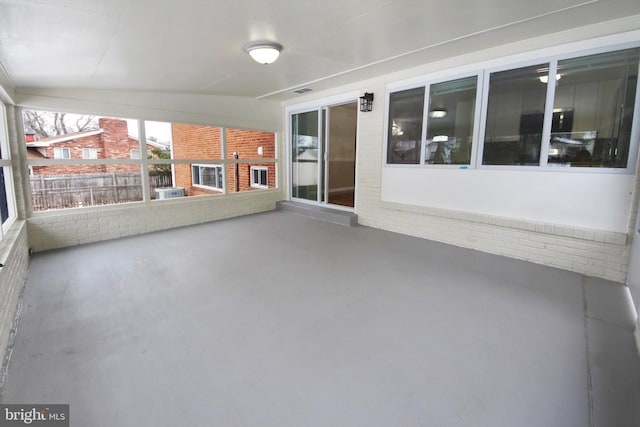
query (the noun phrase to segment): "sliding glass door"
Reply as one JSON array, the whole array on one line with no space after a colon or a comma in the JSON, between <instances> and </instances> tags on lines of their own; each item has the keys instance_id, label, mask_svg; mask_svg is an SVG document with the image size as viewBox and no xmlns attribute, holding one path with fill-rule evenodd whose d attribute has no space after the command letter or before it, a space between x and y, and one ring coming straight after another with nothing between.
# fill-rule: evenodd
<instances>
[{"instance_id":1,"label":"sliding glass door","mask_svg":"<svg viewBox=\"0 0 640 427\"><path fill-rule=\"evenodd\" d=\"M355 180L355 159L357 111L357 102L324 107L291 115L291 171L292 199L328 204L350 208L354 208Z\"/></svg>"}]
</instances>

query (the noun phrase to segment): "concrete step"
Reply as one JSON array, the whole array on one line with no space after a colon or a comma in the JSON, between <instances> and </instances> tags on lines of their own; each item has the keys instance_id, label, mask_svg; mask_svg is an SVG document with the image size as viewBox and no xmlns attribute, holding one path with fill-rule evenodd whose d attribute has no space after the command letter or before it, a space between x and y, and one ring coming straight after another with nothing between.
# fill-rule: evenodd
<instances>
[{"instance_id":1,"label":"concrete step","mask_svg":"<svg viewBox=\"0 0 640 427\"><path fill-rule=\"evenodd\" d=\"M355 213L319 206L302 203L287 201L277 202L277 210L286 211L320 220L321 220L349 227L356 226L358 223L357 215Z\"/></svg>"}]
</instances>

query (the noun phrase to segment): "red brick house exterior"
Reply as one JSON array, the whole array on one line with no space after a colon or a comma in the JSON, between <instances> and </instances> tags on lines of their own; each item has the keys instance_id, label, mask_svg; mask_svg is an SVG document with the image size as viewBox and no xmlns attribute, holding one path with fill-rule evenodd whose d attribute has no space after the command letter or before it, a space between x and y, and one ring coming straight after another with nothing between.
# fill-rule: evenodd
<instances>
[{"instance_id":1,"label":"red brick house exterior","mask_svg":"<svg viewBox=\"0 0 640 427\"><path fill-rule=\"evenodd\" d=\"M173 159L221 159L220 128L216 127L190 125L186 124L172 123L172 137ZM192 182L192 168L190 164L174 164L175 178L175 186L185 188L187 196L192 196L221 193L217 191L205 189L200 187L194 186Z\"/></svg>"},{"instance_id":2,"label":"red brick house exterior","mask_svg":"<svg viewBox=\"0 0 640 427\"><path fill-rule=\"evenodd\" d=\"M28 158L37 159L53 159L55 149L69 149L70 159L83 159L83 149L96 149L96 159L131 159L132 150L139 150L139 140L128 135L128 126L125 120L113 118L99 118L99 129L49 137L38 140L27 137ZM112 164L114 165L67 165L45 166L32 166L30 172L34 175L110 173L115 172L135 172L140 171L139 165ZM154 146L147 144L147 150L152 150Z\"/></svg>"},{"instance_id":3,"label":"red brick house exterior","mask_svg":"<svg viewBox=\"0 0 640 427\"><path fill-rule=\"evenodd\" d=\"M220 136L221 128L217 127L180 124L173 123L172 129L173 159L221 159L221 140ZM226 129L226 143L227 159L233 159L236 152L239 159L275 159L275 135L271 132L267 132L233 129ZM236 165L227 165L227 188L228 192L255 190L251 185L251 167L262 167L267 168L267 188L275 188L276 180L275 163L256 163L246 164L242 163L237 166L237 174L238 178L236 183ZM175 164L175 186L184 187L188 196L211 194L219 194L223 190L206 189L193 183L192 164Z\"/></svg>"},{"instance_id":4,"label":"red brick house exterior","mask_svg":"<svg viewBox=\"0 0 640 427\"><path fill-rule=\"evenodd\" d=\"M246 130L228 128L226 132L226 141L227 159L234 159L234 153L238 153L240 159L258 159L262 158L271 159L275 159L275 134L271 132L265 132ZM251 183L250 170L252 166L267 167L268 184L268 188L275 188L276 178L275 163L256 163L246 164L242 163L238 165L238 173L239 177L237 185L235 179L236 174L234 165L229 165L227 173L229 182L228 187L229 191L236 191L237 187L241 191L253 190ZM262 147L262 154L258 154L259 147Z\"/></svg>"}]
</instances>

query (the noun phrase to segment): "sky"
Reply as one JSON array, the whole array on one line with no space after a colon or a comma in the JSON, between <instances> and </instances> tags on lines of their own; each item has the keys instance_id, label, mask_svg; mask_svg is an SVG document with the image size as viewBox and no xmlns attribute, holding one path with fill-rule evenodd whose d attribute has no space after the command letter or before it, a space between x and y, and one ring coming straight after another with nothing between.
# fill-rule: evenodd
<instances>
[{"instance_id":1,"label":"sky","mask_svg":"<svg viewBox=\"0 0 640 427\"><path fill-rule=\"evenodd\" d=\"M162 142L171 143L171 123L165 122L145 121L145 132L147 139L151 137L156 137L158 142ZM129 134L137 138L138 134L137 120L131 119L125 119L128 124L128 130Z\"/></svg>"}]
</instances>

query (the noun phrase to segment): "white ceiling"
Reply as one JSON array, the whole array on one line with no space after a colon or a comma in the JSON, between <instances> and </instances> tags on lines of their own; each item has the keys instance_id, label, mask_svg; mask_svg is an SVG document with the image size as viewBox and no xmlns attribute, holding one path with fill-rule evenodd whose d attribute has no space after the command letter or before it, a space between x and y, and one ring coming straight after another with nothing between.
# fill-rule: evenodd
<instances>
[{"instance_id":1,"label":"white ceiling","mask_svg":"<svg viewBox=\"0 0 640 427\"><path fill-rule=\"evenodd\" d=\"M4 69L14 87L133 90L245 96L259 98L284 99L294 97L293 89L304 87L319 89L351 82L471 51L591 24L640 14L640 1L635 0L224 0L0 0L0 67ZM281 43L284 49L278 61L268 66L256 64L241 48L248 42L267 39Z\"/></svg>"}]
</instances>

